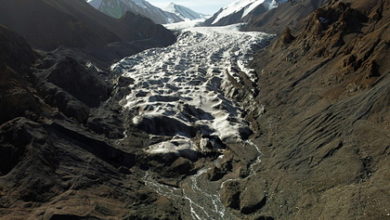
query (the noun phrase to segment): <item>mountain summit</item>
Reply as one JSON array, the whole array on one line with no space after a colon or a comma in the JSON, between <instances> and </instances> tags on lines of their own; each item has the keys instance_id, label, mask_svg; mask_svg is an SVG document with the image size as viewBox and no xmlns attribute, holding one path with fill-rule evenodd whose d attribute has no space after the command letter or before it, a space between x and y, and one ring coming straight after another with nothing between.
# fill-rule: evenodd
<instances>
[{"instance_id":1,"label":"mountain summit","mask_svg":"<svg viewBox=\"0 0 390 220\"><path fill-rule=\"evenodd\" d=\"M206 15L196 12L184 6L175 4L176 3L171 2L165 9L167 11L176 15L182 19L185 20L190 20L201 19L206 17Z\"/></svg>"},{"instance_id":2,"label":"mountain summit","mask_svg":"<svg viewBox=\"0 0 390 220\"><path fill-rule=\"evenodd\" d=\"M183 20L176 15L172 13L163 10L159 8L154 6L148 2L144 0L87 0L87 2L95 8L104 13L115 18L120 18L128 11L137 14L141 15L150 19L154 22L158 24L164 24L178 22Z\"/></svg>"},{"instance_id":3,"label":"mountain summit","mask_svg":"<svg viewBox=\"0 0 390 220\"><path fill-rule=\"evenodd\" d=\"M238 0L221 9L205 22L206 25L213 26L221 26L244 22L249 20L251 16L257 16L272 9L278 7L282 3L288 0Z\"/></svg>"}]
</instances>

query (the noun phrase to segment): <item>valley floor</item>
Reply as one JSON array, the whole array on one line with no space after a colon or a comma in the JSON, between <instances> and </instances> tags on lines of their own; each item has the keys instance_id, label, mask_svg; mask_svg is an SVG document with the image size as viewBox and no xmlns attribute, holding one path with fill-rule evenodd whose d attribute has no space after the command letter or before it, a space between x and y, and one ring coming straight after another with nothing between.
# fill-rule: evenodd
<instances>
[{"instance_id":1,"label":"valley floor","mask_svg":"<svg viewBox=\"0 0 390 220\"><path fill-rule=\"evenodd\" d=\"M253 85L258 80L253 70L248 68L249 62L254 49L266 45L274 35L257 32L239 32L239 25L220 27L195 27L185 28L181 25L175 26L171 25L171 28L181 28L177 42L169 47L150 49L136 55L125 58L111 67L113 71L132 83L125 88L130 92L118 98L121 106L128 110L131 117L131 123L139 129L153 136L165 136L164 141L152 143L145 149L145 153L154 155L174 154L195 161L204 155L211 154L221 154L221 157L212 159L216 164L223 160L224 151L228 151L229 145L236 145L240 151L247 151L255 158L261 156L258 148L248 139L251 134L250 123L245 120L245 113L247 106L243 106L244 100L251 100L256 92L252 87L242 100L235 99L238 92L232 81L239 84L248 83ZM223 185L223 181L231 181L231 177L217 182L212 186L203 185L203 189L198 186L197 179L206 175L211 168L206 162L203 168L194 175L181 183L181 190L154 182L148 174L145 182L159 193L168 197L173 200L182 199L187 204L184 212L191 213L192 219L237 219L223 206L218 192ZM261 108L255 104L254 108Z\"/></svg>"}]
</instances>

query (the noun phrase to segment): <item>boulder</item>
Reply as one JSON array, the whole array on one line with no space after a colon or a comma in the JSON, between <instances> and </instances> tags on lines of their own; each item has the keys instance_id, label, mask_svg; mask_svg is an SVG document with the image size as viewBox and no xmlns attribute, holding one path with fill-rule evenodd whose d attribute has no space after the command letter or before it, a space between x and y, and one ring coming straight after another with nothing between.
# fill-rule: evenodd
<instances>
[{"instance_id":1,"label":"boulder","mask_svg":"<svg viewBox=\"0 0 390 220\"><path fill-rule=\"evenodd\" d=\"M235 180L228 180L222 184L220 192L220 197L222 202L225 207L227 207L238 210L240 209L240 201L241 187L239 182Z\"/></svg>"},{"instance_id":2,"label":"boulder","mask_svg":"<svg viewBox=\"0 0 390 220\"><path fill-rule=\"evenodd\" d=\"M241 211L244 214L250 214L260 210L266 203L267 197L265 192L263 191L261 186L253 183L253 184L248 185L245 190L241 193L240 199L240 203Z\"/></svg>"},{"instance_id":3,"label":"boulder","mask_svg":"<svg viewBox=\"0 0 390 220\"><path fill-rule=\"evenodd\" d=\"M66 57L58 61L58 62L50 71L47 77L47 80L52 83L61 88L76 98L90 107L98 107L102 101L105 101L110 95L112 90L110 87L110 85L103 80L99 78L99 73L91 68L88 68L82 65L77 61L69 57Z\"/></svg>"}]
</instances>

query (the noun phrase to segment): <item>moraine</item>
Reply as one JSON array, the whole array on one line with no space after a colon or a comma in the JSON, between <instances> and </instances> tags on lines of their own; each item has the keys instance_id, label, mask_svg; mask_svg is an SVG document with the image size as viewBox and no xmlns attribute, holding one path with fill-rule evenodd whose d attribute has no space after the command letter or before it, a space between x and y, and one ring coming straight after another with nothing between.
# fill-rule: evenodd
<instances>
[{"instance_id":1,"label":"moraine","mask_svg":"<svg viewBox=\"0 0 390 220\"><path fill-rule=\"evenodd\" d=\"M264 46L273 36L268 34L256 32L239 32L239 24L225 27L194 27L181 29L176 43L168 47L150 49L136 55L125 58L112 66L112 70L123 77L130 78L134 81L129 87L129 93L120 100L120 105L129 111L132 116L131 122L137 127L150 134L170 137L169 139L149 146L144 152L148 154L157 154L174 153L194 160L199 153L206 153L210 151L222 152L221 144L240 143L244 146L252 146L247 138L250 134L250 125L245 119L243 114L242 103L235 102L232 97L231 80L242 81L239 73L231 69L237 69L246 74L248 79L254 82L258 79L253 71L247 67L254 48ZM144 180L147 185L163 195L172 199L182 198L187 201L192 219L234 219L223 206L217 193L206 192L197 181L205 172L207 167L183 182L181 189L171 188L157 183L147 173Z\"/></svg>"}]
</instances>

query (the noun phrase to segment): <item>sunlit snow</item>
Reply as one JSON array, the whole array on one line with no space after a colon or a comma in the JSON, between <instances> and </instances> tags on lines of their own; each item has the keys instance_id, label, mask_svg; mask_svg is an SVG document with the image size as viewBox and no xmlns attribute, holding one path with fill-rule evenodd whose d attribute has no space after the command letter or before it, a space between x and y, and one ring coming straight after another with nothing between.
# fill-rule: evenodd
<instances>
[{"instance_id":1,"label":"sunlit snow","mask_svg":"<svg viewBox=\"0 0 390 220\"><path fill-rule=\"evenodd\" d=\"M210 135L219 137L222 141L243 141L241 132L249 129L249 125L242 116L242 110L230 97L227 90L231 84L228 80L228 75L241 80L230 71L232 66L239 67L254 80L253 71L247 68L248 56L254 45L258 45L269 39L272 35L256 32L239 32L239 24L225 27L197 27L183 28L176 43L166 48L160 48L150 49L136 55L125 58L111 67L114 71L135 80L134 84L130 85L131 92L119 103L134 113L133 123L137 125L145 121L154 123L157 119L169 120L169 124L164 126L173 126L177 124L196 129L199 135ZM146 152L157 153L188 150L196 151L201 148L197 147L188 133L178 131L172 140L151 146ZM174 26L166 25L173 28Z\"/></svg>"},{"instance_id":2,"label":"sunlit snow","mask_svg":"<svg viewBox=\"0 0 390 220\"><path fill-rule=\"evenodd\" d=\"M214 19L213 24L217 23L219 21L223 18L230 15L240 11L244 9L244 8L248 8L249 9L244 12L247 14L260 4L264 2L264 0L238 0L234 2L222 9L221 13L219 13L215 20ZM254 6L256 6L255 7L251 7Z\"/></svg>"}]
</instances>

